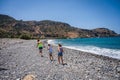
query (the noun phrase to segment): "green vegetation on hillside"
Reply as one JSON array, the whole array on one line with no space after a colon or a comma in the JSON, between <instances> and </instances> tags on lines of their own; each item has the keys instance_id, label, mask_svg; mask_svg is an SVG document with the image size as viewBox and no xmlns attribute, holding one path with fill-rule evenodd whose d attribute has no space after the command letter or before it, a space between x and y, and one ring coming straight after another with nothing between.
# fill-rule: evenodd
<instances>
[{"instance_id":1,"label":"green vegetation on hillside","mask_svg":"<svg viewBox=\"0 0 120 80\"><path fill-rule=\"evenodd\" d=\"M13 18L7 15L0 15L0 38L27 38L31 39L29 38L68 38L85 37L106 37L113 36L117 36L119 35L115 33L115 32L105 28L99 28L91 30L83 29L81 29L73 27L66 23L53 21L49 20L37 21L30 21L16 20Z\"/></svg>"}]
</instances>

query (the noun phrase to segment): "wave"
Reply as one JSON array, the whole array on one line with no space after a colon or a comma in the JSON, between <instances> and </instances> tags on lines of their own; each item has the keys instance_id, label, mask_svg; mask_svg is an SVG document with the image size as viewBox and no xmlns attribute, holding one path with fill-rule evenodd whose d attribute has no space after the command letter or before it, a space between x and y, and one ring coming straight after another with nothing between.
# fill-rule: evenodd
<instances>
[{"instance_id":1,"label":"wave","mask_svg":"<svg viewBox=\"0 0 120 80\"><path fill-rule=\"evenodd\" d=\"M61 45L61 42L54 39L51 39L47 41L48 44L57 45L60 43Z\"/></svg>"},{"instance_id":2,"label":"wave","mask_svg":"<svg viewBox=\"0 0 120 80\"><path fill-rule=\"evenodd\" d=\"M54 42L54 40L48 40L48 42L47 40L48 44L53 44Z\"/></svg>"},{"instance_id":3,"label":"wave","mask_svg":"<svg viewBox=\"0 0 120 80\"><path fill-rule=\"evenodd\" d=\"M56 41L51 39L52 40L48 40L47 42L48 44L57 45Z\"/></svg>"},{"instance_id":4,"label":"wave","mask_svg":"<svg viewBox=\"0 0 120 80\"><path fill-rule=\"evenodd\" d=\"M68 45L64 45L62 46L70 49L72 49L82 51L92 53L94 54L106 56L118 59L120 59L120 50L118 49L114 49L102 48L94 46L76 46L78 45L75 46L71 45L73 46ZM48 40L49 45L50 44L56 45L59 43L55 40Z\"/></svg>"},{"instance_id":5,"label":"wave","mask_svg":"<svg viewBox=\"0 0 120 80\"><path fill-rule=\"evenodd\" d=\"M70 49L73 49L86 52L93 53L99 55L107 56L110 57L118 59L120 59L120 50L116 49L100 48L101 47L91 46L63 46Z\"/></svg>"}]
</instances>

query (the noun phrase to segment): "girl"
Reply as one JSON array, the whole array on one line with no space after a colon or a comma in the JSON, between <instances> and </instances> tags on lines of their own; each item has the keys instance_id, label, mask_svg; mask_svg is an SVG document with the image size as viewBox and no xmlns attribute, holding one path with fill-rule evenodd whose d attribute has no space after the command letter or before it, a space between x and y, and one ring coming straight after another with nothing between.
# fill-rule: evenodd
<instances>
[{"instance_id":1,"label":"girl","mask_svg":"<svg viewBox=\"0 0 120 80\"><path fill-rule=\"evenodd\" d=\"M58 44L58 61L60 65L60 60L61 60L63 65L64 65L63 60L63 52L64 52L61 44Z\"/></svg>"},{"instance_id":2,"label":"girl","mask_svg":"<svg viewBox=\"0 0 120 80\"><path fill-rule=\"evenodd\" d=\"M49 55L50 60L53 61L53 54L52 56L53 51L52 47L49 43L48 45Z\"/></svg>"},{"instance_id":3,"label":"girl","mask_svg":"<svg viewBox=\"0 0 120 80\"><path fill-rule=\"evenodd\" d=\"M43 45L43 44L38 38L37 43L37 47L39 48L39 52L41 55L41 57L43 57L42 53Z\"/></svg>"}]
</instances>

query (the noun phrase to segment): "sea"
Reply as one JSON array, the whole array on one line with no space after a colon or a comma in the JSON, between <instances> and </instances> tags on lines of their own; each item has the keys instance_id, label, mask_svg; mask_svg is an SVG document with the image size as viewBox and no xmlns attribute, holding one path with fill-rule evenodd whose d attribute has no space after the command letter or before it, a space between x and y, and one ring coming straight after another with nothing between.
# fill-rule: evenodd
<instances>
[{"instance_id":1,"label":"sea","mask_svg":"<svg viewBox=\"0 0 120 80\"><path fill-rule=\"evenodd\" d=\"M68 48L77 50L91 53L100 55L107 56L113 58L119 59L120 61L120 37L101 37L103 38L98 37L96 38L81 38L67 39L60 39L48 40L48 43L51 44L56 45L58 44L62 44L62 46Z\"/></svg>"}]
</instances>

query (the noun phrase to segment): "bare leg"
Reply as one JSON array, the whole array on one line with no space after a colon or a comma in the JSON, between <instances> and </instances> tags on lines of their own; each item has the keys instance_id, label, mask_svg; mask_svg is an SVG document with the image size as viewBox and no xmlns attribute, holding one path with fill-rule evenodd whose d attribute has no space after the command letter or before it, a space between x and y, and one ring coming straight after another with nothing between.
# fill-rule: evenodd
<instances>
[{"instance_id":1,"label":"bare leg","mask_svg":"<svg viewBox=\"0 0 120 80\"><path fill-rule=\"evenodd\" d=\"M51 61L51 57L49 53L49 58Z\"/></svg>"},{"instance_id":2,"label":"bare leg","mask_svg":"<svg viewBox=\"0 0 120 80\"><path fill-rule=\"evenodd\" d=\"M42 50L40 50L41 57L43 57L42 52Z\"/></svg>"},{"instance_id":3,"label":"bare leg","mask_svg":"<svg viewBox=\"0 0 120 80\"><path fill-rule=\"evenodd\" d=\"M50 60L52 61L52 56L50 56L51 59Z\"/></svg>"},{"instance_id":4,"label":"bare leg","mask_svg":"<svg viewBox=\"0 0 120 80\"><path fill-rule=\"evenodd\" d=\"M58 61L60 65L60 56L58 56Z\"/></svg>"},{"instance_id":5,"label":"bare leg","mask_svg":"<svg viewBox=\"0 0 120 80\"><path fill-rule=\"evenodd\" d=\"M52 62L53 58L52 54L49 54L49 57Z\"/></svg>"},{"instance_id":6,"label":"bare leg","mask_svg":"<svg viewBox=\"0 0 120 80\"><path fill-rule=\"evenodd\" d=\"M61 55L61 60L63 65L64 64L63 61L63 57Z\"/></svg>"},{"instance_id":7,"label":"bare leg","mask_svg":"<svg viewBox=\"0 0 120 80\"><path fill-rule=\"evenodd\" d=\"M51 56L52 60L54 60L53 55Z\"/></svg>"}]
</instances>

